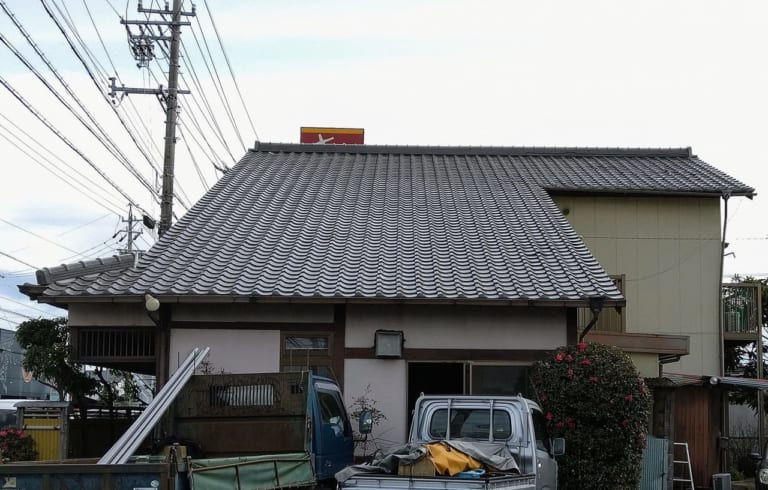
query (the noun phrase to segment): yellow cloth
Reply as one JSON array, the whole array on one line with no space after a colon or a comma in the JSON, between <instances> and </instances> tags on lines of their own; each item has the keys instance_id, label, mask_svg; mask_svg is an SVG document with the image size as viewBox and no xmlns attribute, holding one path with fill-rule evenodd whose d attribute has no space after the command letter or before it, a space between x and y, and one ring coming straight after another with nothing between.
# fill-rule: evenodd
<instances>
[{"instance_id":1,"label":"yellow cloth","mask_svg":"<svg viewBox=\"0 0 768 490\"><path fill-rule=\"evenodd\" d=\"M453 476L464 471L481 468L482 464L470 456L459 451L443 443L433 443L425 445L429 454L429 458L435 467L437 473L442 475L446 474Z\"/></svg>"}]
</instances>

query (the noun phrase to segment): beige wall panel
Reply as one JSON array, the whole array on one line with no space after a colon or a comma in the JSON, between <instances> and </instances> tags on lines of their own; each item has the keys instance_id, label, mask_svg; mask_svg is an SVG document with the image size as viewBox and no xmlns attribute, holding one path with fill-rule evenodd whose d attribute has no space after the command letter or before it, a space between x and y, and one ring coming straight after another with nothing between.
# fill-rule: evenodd
<instances>
[{"instance_id":1,"label":"beige wall panel","mask_svg":"<svg viewBox=\"0 0 768 490\"><path fill-rule=\"evenodd\" d=\"M655 327L657 331L679 328L682 312L686 308L681 303L680 292L681 288L680 259L680 246L678 240L660 239L658 243L660 270L658 277L658 298L659 324Z\"/></svg>"},{"instance_id":2,"label":"beige wall panel","mask_svg":"<svg viewBox=\"0 0 768 490\"><path fill-rule=\"evenodd\" d=\"M670 197L663 202L659 202L658 213L658 226L659 224L658 235L661 238L677 238L680 233L681 217L680 202L685 199Z\"/></svg>"},{"instance_id":3,"label":"beige wall panel","mask_svg":"<svg viewBox=\"0 0 768 490\"><path fill-rule=\"evenodd\" d=\"M333 305L321 304L274 304L268 303L250 304L226 303L224 304L184 304L174 305L172 320L176 321L219 322L248 322L303 323L331 323L333 319Z\"/></svg>"},{"instance_id":4,"label":"beige wall panel","mask_svg":"<svg viewBox=\"0 0 768 490\"><path fill-rule=\"evenodd\" d=\"M595 219L595 227L593 236L600 237L614 237L618 225L616 204L617 198L605 197L595 201L594 207Z\"/></svg>"},{"instance_id":5,"label":"beige wall panel","mask_svg":"<svg viewBox=\"0 0 768 490\"><path fill-rule=\"evenodd\" d=\"M703 236L702 223L702 200L697 198L689 198L685 199L679 199L680 225L678 234L681 239L698 239Z\"/></svg>"},{"instance_id":6,"label":"beige wall panel","mask_svg":"<svg viewBox=\"0 0 768 490\"><path fill-rule=\"evenodd\" d=\"M375 330L382 329L403 330L407 348L484 349L550 349L566 343L565 310L560 308L489 307L424 305L347 305L346 347L373 347Z\"/></svg>"},{"instance_id":7,"label":"beige wall panel","mask_svg":"<svg viewBox=\"0 0 768 490\"><path fill-rule=\"evenodd\" d=\"M169 361L169 372L173 373L176 368L195 347L211 347L208 359L214 372L219 372L223 369L226 373L243 373L276 372L280 371L280 332L276 330L261 330L223 329L171 329Z\"/></svg>"},{"instance_id":8,"label":"beige wall panel","mask_svg":"<svg viewBox=\"0 0 768 490\"><path fill-rule=\"evenodd\" d=\"M659 238L659 201L655 198L642 198L637 198L637 237L642 238Z\"/></svg>"},{"instance_id":9,"label":"beige wall panel","mask_svg":"<svg viewBox=\"0 0 768 490\"><path fill-rule=\"evenodd\" d=\"M632 325L632 332L652 333L660 327L659 303L659 295L660 267L658 253L658 240L645 238L640 241L638 249L638 276L633 278L638 291L637 315L637 323Z\"/></svg>"},{"instance_id":10,"label":"beige wall panel","mask_svg":"<svg viewBox=\"0 0 768 490\"><path fill-rule=\"evenodd\" d=\"M658 377L659 371L658 355L654 354L638 353L631 353L630 356L634 365L638 370L641 377Z\"/></svg>"},{"instance_id":11,"label":"beige wall panel","mask_svg":"<svg viewBox=\"0 0 768 490\"><path fill-rule=\"evenodd\" d=\"M143 303L107 303L101 304L85 303L81 304L77 303L72 303L69 308L68 321L70 326L109 326L113 327L144 326L155 326L144 308Z\"/></svg>"},{"instance_id":12,"label":"beige wall panel","mask_svg":"<svg viewBox=\"0 0 768 490\"><path fill-rule=\"evenodd\" d=\"M617 226L614 236L626 238L636 238L638 231L638 207L636 199L615 199L615 205L617 216L616 222Z\"/></svg>"},{"instance_id":13,"label":"beige wall panel","mask_svg":"<svg viewBox=\"0 0 768 490\"><path fill-rule=\"evenodd\" d=\"M691 336L691 354L668 370L697 374L718 373L719 355L717 313L719 298L720 199L715 198L651 197L588 197L568 196L567 202L571 212L568 219L609 274L625 274L626 331L637 333L680 333ZM593 212L594 221L584 215ZM615 224L615 229L610 231L611 224ZM558 204L564 198L556 198Z\"/></svg>"},{"instance_id":14,"label":"beige wall panel","mask_svg":"<svg viewBox=\"0 0 768 490\"><path fill-rule=\"evenodd\" d=\"M407 363L402 360L380 359L346 359L344 368L345 372L345 388L344 393L345 403L349 410L356 397L364 396L369 386L371 391L365 396L377 402L375 406L388 418L375 428L371 436L376 440L378 446L383 450L403 444L407 436L406 380L407 374Z\"/></svg>"}]
</instances>

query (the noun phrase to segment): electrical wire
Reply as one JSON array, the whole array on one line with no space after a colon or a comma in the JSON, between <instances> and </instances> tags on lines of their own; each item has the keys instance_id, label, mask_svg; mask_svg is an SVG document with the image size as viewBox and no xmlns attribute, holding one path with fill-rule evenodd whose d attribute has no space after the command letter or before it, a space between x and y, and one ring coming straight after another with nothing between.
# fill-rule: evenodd
<instances>
[{"instance_id":1,"label":"electrical wire","mask_svg":"<svg viewBox=\"0 0 768 490\"><path fill-rule=\"evenodd\" d=\"M2 218L0 218L0 222L5 223L5 224L24 232L53 245L74 253L79 254L78 252L64 245L60 244L29 230Z\"/></svg>"},{"instance_id":2,"label":"electrical wire","mask_svg":"<svg viewBox=\"0 0 768 490\"><path fill-rule=\"evenodd\" d=\"M246 105L238 84L228 56L225 49L220 35L207 1L208 0L204 0L204 4L218 41L237 92L251 128L255 136L256 141L259 141L259 137Z\"/></svg>"},{"instance_id":3,"label":"electrical wire","mask_svg":"<svg viewBox=\"0 0 768 490\"><path fill-rule=\"evenodd\" d=\"M179 131L181 139L184 144L191 159L198 175L206 192L210 189L209 188L200 168L192 152L182 131L182 127L180 125Z\"/></svg>"},{"instance_id":4,"label":"electrical wire","mask_svg":"<svg viewBox=\"0 0 768 490\"><path fill-rule=\"evenodd\" d=\"M111 108L112 106L104 93L100 88L91 71L61 24L50 9L46 0L40 0L49 16L54 22L66 40L72 50L81 62L88 72L98 91L106 101ZM150 193L155 202L159 202L158 193L146 179L126 157L122 159L116 156L118 160ZM143 151L143 150L134 139L134 142L151 165L151 159ZM115 146L116 146L108 136L107 139ZM54 6L58 9L58 5L53 1ZM123 123L125 129L128 130L127 126ZM114 111L117 116L117 111Z\"/></svg>"},{"instance_id":5,"label":"electrical wire","mask_svg":"<svg viewBox=\"0 0 768 490\"><path fill-rule=\"evenodd\" d=\"M26 308L41 312L50 315L50 312L44 310L22 302L13 299L3 295L0 295L0 301L6 301L14 303L22 306Z\"/></svg>"},{"instance_id":6,"label":"electrical wire","mask_svg":"<svg viewBox=\"0 0 768 490\"><path fill-rule=\"evenodd\" d=\"M11 255L4 252L0 251L0 255L4 256L24 265L28 267L30 267L35 270L41 269L37 267L21 260Z\"/></svg>"},{"instance_id":7,"label":"electrical wire","mask_svg":"<svg viewBox=\"0 0 768 490\"><path fill-rule=\"evenodd\" d=\"M197 46L200 51L207 70L212 81L215 79L219 84L213 83L217 94L224 107L226 114L230 121L244 152L248 150L244 144L237 125L234 119L230 105L222 84L212 56L205 36L198 18L196 16L196 21L201 32L201 36L211 62L210 67L195 32L194 28L190 29ZM210 70L212 65L213 73Z\"/></svg>"},{"instance_id":8,"label":"electrical wire","mask_svg":"<svg viewBox=\"0 0 768 490\"><path fill-rule=\"evenodd\" d=\"M62 141L74 151L83 159L105 180L130 203L147 214L149 214L139 205L121 188L111 179L75 145L62 134L36 109L22 96L0 75L0 83L30 112L51 131Z\"/></svg>"},{"instance_id":9,"label":"electrical wire","mask_svg":"<svg viewBox=\"0 0 768 490\"><path fill-rule=\"evenodd\" d=\"M67 180L63 176L58 174L26 150L17 145L14 141L10 140L6 135L0 133L0 136L33 161L45 169L84 196L111 213L119 214L119 211L109 208L108 204L104 202L104 198L98 199L88 194L85 189L89 189L83 184L79 185L83 185L84 189L76 187L75 184ZM49 160L43 156L39 156L44 159L52 166L61 172L63 171ZM9 131L6 127L0 124L0 128ZM30 148L32 151L36 151L34 149Z\"/></svg>"},{"instance_id":10,"label":"electrical wire","mask_svg":"<svg viewBox=\"0 0 768 490\"><path fill-rule=\"evenodd\" d=\"M135 169L131 163L107 133L95 119L73 92L56 70L49 64L49 67L56 75L71 97L76 101L93 125L89 124L63 97L31 64L0 32L0 40L38 79L81 124L119 161L142 182L142 184L151 192L155 192L152 187ZM4 1L0 0L0 5L5 9ZM37 51L44 59L47 64L47 60L42 53ZM34 48L36 45L29 39L28 39Z\"/></svg>"}]
</instances>

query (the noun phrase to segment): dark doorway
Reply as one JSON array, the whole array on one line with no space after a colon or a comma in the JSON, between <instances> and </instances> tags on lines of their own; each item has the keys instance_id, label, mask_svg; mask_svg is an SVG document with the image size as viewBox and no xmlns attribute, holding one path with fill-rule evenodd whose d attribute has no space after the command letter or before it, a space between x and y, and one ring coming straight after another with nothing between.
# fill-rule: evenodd
<instances>
[{"instance_id":1,"label":"dark doorway","mask_svg":"<svg viewBox=\"0 0 768 490\"><path fill-rule=\"evenodd\" d=\"M412 412L416 400L421 393L437 395L459 395L464 394L464 363L409 363L407 380L408 384L407 410L409 427L412 419Z\"/></svg>"}]
</instances>

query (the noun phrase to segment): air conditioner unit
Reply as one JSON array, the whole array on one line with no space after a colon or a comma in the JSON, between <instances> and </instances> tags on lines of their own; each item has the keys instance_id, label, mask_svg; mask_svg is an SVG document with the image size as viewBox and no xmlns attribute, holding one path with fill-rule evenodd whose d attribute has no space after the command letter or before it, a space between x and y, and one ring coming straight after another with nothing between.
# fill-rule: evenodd
<instances>
[{"instance_id":1,"label":"air conditioner unit","mask_svg":"<svg viewBox=\"0 0 768 490\"><path fill-rule=\"evenodd\" d=\"M714 474L712 478L713 482L713 490L731 490L731 477L730 473L721 473L719 474Z\"/></svg>"}]
</instances>

